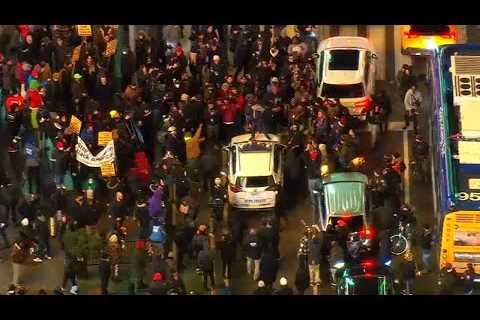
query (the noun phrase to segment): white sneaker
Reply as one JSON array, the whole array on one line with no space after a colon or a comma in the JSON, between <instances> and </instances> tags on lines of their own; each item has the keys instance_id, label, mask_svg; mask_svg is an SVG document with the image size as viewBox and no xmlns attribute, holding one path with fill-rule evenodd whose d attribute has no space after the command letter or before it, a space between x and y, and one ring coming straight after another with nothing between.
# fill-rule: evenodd
<instances>
[{"instance_id":1,"label":"white sneaker","mask_svg":"<svg viewBox=\"0 0 480 320\"><path fill-rule=\"evenodd\" d=\"M48 256L43 257L48 260L52 260L52 257Z\"/></svg>"},{"instance_id":2,"label":"white sneaker","mask_svg":"<svg viewBox=\"0 0 480 320\"><path fill-rule=\"evenodd\" d=\"M33 261L34 262L39 262L37 263L42 262L43 262L43 260L37 257L38 258L34 258Z\"/></svg>"}]
</instances>

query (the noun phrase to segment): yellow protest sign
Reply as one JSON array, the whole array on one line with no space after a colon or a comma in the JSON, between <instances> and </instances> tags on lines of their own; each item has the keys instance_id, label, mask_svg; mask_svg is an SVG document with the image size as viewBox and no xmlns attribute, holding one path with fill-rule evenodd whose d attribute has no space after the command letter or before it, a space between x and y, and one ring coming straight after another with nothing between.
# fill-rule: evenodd
<instances>
[{"instance_id":1,"label":"yellow protest sign","mask_svg":"<svg viewBox=\"0 0 480 320\"><path fill-rule=\"evenodd\" d=\"M480 190L480 179L475 179L471 178L473 179L468 179L469 189L476 190Z\"/></svg>"},{"instance_id":2,"label":"yellow protest sign","mask_svg":"<svg viewBox=\"0 0 480 320\"><path fill-rule=\"evenodd\" d=\"M116 175L115 168L115 166L113 162L104 164L100 167L101 169L101 175L105 177L111 177Z\"/></svg>"},{"instance_id":3,"label":"yellow protest sign","mask_svg":"<svg viewBox=\"0 0 480 320\"><path fill-rule=\"evenodd\" d=\"M80 120L76 117L73 115L72 115L69 127L72 132L78 134L80 134L80 132L82 124L81 120Z\"/></svg>"},{"instance_id":4,"label":"yellow protest sign","mask_svg":"<svg viewBox=\"0 0 480 320\"><path fill-rule=\"evenodd\" d=\"M79 36L83 37L87 37L92 36L92 30L91 25L77 25L77 28Z\"/></svg>"},{"instance_id":5,"label":"yellow protest sign","mask_svg":"<svg viewBox=\"0 0 480 320\"><path fill-rule=\"evenodd\" d=\"M113 139L112 132L110 131L102 131L98 132L98 145L101 146L105 146Z\"/></svg>"}]
</instances>

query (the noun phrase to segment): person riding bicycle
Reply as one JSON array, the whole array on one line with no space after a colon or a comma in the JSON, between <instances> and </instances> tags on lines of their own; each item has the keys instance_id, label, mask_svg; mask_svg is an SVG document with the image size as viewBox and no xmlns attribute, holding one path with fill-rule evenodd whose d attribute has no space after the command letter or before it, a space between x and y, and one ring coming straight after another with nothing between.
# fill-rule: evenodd
<instances>
[{"instance_id":1,"label":"person riding bicycle","mask_svg":"<svg viewBox=\"0 0 480 320\"><path fill-rule=\"evenodd\" d=\"M217 176L214 180L214 187L212 188L211 195L211 203L213 216L217 222L222 221L223 216L223 212L224 206L227 201L227 192L226 188L222 184L221 178Z\"/></svg>"}]
</instances>

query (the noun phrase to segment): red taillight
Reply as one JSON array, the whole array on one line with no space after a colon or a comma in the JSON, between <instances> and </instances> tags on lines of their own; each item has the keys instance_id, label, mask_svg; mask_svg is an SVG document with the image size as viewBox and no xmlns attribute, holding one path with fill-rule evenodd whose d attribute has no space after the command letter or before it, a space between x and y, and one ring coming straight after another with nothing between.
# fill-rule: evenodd
<instances>
[{"instance_id":1,"label":"red taillight","mask_svg":"<svg viewBox=\"0 0 480 320\"><path fill-rule=\"evenodd\" d=\"M237 187L237 186L231 184L230 186L230 190L235 193L241 192L242 190L242 188L241 187Z\"/></svg>"},{"instance_id":2,"label":"red taillight","mask_svg":"<svg viewBox=\"0 0 480 320\"><path fill-rule=\"evenodd\" d=\"M375 261L373 260L365 260L360 263L362 267L363 267L368 270L373 268L375 265Z\"/></svg>"},{"instance_id":3,"label":"red taillight","mask_svg":"<svg viewBox=\"0 0 480 320\"><path fill-rule=\"evenodd\" d=\"M367 228L360 231L359 232L360 237L367 239L373 239L374 235L373 229L369 228Z\"/></svg>"},{"instance_id":4,"label":"red taillight","mask_svg":"<svg viewBox=\"0 0 480 320\"><path fill-rule=\"evenodd\" d=\"M368 111L371 107L372 103L372 99L369 97L367 97L359 101L354 103L354 108L358 108L363 110L360 111L364 112Z\"/></svg>"}]
</instances>

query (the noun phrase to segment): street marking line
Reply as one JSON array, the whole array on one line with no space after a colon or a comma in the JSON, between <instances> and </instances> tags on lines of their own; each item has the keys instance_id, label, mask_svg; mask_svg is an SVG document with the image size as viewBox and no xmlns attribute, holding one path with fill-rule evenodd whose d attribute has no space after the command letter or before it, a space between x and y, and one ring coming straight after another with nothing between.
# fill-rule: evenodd
<instances>
[{"instance_id":1,"label":"street marking line","mask_svg":"<svg viewBox=\"0 0 480 320\"><path fill-rule=\"evenodd\" d=\"M405 202L406 204L410 204L410 167L408 141L408 130L404 130L403 135L404 158L406 169L404 173L404 196Z\"/></svg>"}]
</instances>

